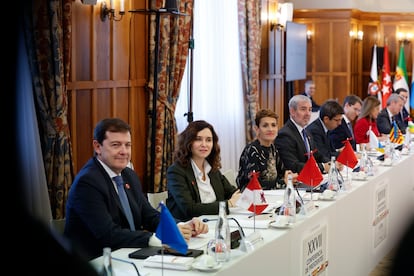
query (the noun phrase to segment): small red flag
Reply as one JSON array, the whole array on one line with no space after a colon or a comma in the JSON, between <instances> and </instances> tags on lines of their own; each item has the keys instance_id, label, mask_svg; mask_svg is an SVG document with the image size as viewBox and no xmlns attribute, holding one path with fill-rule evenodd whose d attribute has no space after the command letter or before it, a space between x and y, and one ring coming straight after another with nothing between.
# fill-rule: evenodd
<instances>
[{"instance_id":1,"label":"small red flag","mask_svg":"<svg viewBox=\"0 0 414 276\"><path fill-rule=\"evenodd\" d=\"M358 161L358 160L355 154L349 141L350 140L346 140L343 142L345 145L345 146L338 156L337 161L351 168L353 168L357 165Z\"/></svg>"},{"instance_id":2,"label":"small red flag","mask_svg":"<svg viewBox=\"0 0 414 276\"><path fill-rule=\"evenodd\" d=\"M323 179L322 173L321 172L312 153L311 153L309 158L302 169L297 178L297 180L312 187L314 187L318 186Z\"/></svg>"},{"instance_id":3,"label":"small red flag","mask_svg":"<svg viewBox=\"0 0 414 276\"><path fill-rule=\"evenodd\" d=\"M237 204L239 206L257 214L261 214L265 210L268 205L264 196L263 190L258 179L258 172L252 172L250 181L249 182L238 201Z\"/></svg>"}]
</instances>

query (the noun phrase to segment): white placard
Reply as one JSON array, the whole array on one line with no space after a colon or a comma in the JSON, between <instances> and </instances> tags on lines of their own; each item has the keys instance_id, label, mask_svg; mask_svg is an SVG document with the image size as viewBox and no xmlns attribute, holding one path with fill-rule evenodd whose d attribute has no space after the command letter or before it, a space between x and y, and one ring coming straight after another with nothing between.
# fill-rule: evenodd
<instances>
[{"instance_id":1,"label":"white placard","mask_svg":"<svg viewBox=\"0 0 414 276\"><path fill-rule=\"evenodd\" d=\"M302 275L308 276L321 275L325 275L326 269L328 265L327 248L327 224L324 224L309 235L303 240L302 246L303 256L302 271Z\"/></svg>"},{"instance_id":2,"label":"white placard","mask_svg":"<svg viewBox=\"0 0 414 276\"><path fill-rule=\"evenodd\" d=\"M374 212L373 225L374 249L385 240L387 236L388 230L388 225L389 203L389 189L389 180L388 178L378 183L376 190L375 188L374 201Z\"/></svg>"}]
</instances>

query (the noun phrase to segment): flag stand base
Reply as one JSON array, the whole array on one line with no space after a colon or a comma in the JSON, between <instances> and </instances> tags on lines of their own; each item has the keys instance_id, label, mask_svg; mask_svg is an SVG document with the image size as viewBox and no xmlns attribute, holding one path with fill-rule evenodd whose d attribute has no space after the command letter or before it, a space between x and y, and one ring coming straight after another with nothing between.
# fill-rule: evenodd
<instances>
[{"instance_id":1,"label":"flag stand base","mask_svg":"<svg viewBox=\"0 0 414 276\"><path fill-rule=\"evenodd\" d=\"M253 251L256 247L258 245L262 244L264 240L260 231L255 231L244 238L241 242L240 246L240 250L244 252L249 252Z\"/></svg>"}]
</instances>

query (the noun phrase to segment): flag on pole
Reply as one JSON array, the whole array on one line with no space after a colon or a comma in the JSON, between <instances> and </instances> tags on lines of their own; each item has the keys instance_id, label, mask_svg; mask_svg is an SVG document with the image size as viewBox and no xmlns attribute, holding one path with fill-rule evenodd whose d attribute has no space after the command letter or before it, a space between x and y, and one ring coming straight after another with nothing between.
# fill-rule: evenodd
<instances>
[{"instance_id":1,"label":"flag on pole","mask_svg":"<svg viewBox=\"0 0 414 276\"><path fill-rule=\"evenodd\" d=\"M258 177L259 172L251 172L251 178L248 184L242 193L239 199L236 204L241 207L256 214L260 214L267 208L268 204L265 199L263 190L259 182Z\"/></svg>"},{"instance_id":2,"label":"flag on pole","mask_svg":"<svg viewBox=\"0 0 414 276\"><path fill-rule=\"evenodd\" d=\"M160 239L162 244L166 244L175 250L183 254L186 254L188 250L188 245L183 236L179 230L175 220L166 206L161 201L160 205L161 209L160 216L160 221L158 226L156 230L156 237Z\"/></svg>"},{"instance_id":3,"label":"flag on pole","mask_svg":"<svg viewBox=\"0 0 414 276\"><path fill-rule=\"evenodd\" d=\"M382 152L384 151L384 147L380 142L378 138L375 134L370 128L368 132L369 138L369 149L374 150L378 150L376 151Z\"/></svg>"},{"instance_id":4,"label":"flag on pole","mask_svg":"<svg viewBox=\"0 0 414 276\"><path fill-rule=\"evenodd\" d=\"M370 95L377 96L380 101L382 100L380 86L378 80L378 74L377 55L377 46L376 43L373 47L372 58L371 68L370 75L370 81L368 87L368 95Z\"/></svg>"},{"instance_id":5,"label":"flag on pole","mask_svg":"<svg viewBox=\"0 0 414 276\"><path fill-rule=\"evenodd\" d=\"M314 187L318 186L323 179L322 173L321 172L313 155L311 151L309 158L302 169L297 178L297 180L303 183L312 187Z\"/></svg>"},{"instance_id":6,"label":"flag on pole","mask_svg":"<svg viewBox=\"0 0 414 276\"><path fill-rule=\"evenodd\" d=\"M375 134L370 128L369 131L369 148L372 149L377 149L379 144L379 142L378 138Z\"/></svg>"},{"instance_id":7,"label":"flag on pole","mask_svg":"<svg viewBox=\"0 0 414 276\"><path fill-rule=\"evenodd\" d=\"M358 161L357 157L356 156L348 139L344 141L345 145L343 149L339 154L337 158L337 161L348 167L353 168L357 165Z\"/></svg>"},{"instance_id":8,"label":"flag on pole","mask_svg":"<svg viewBox=\"0 0 414 276\"><path fill-rule=\"evenodd\" d=\"M397 144L402 144L404 141L404 137L401 131L398 127L396 122L394 119L393 124L393 126L390 132L389 136L390 142Z\"/></svg>"},{"instance_id":9,"label":"flag on pole","mask_svg":"<svg viewBox=\"0 0 414 276\"><path fill-rule=\"evenodd\" d=\"M391 87L392 88L390 72L390 68L388 50L388 45L386 44L385 43L384 50L383 66L382 71L382 90L381 88L382 96L382 108L386 108L386 104L388 97L391 95L392 91Z\"/></svg>"},{"instance_id":10,"label":"flag on pole","mask_svg":"<svg viewBox=\"0 0 414 276\"><path fill-rule=\"evenodd\" d=\"M408 78L405 59L404 48L404 43L401 43L399 56L398 63L396 67L396 71L394 79L393 86L394 91L395 91L400 88L404 88L407 91L409 91ZM408 98L405 104L405 108L406 108L408 112L410 109L410 95L408 95Z\"/></svg>"}]
</instances>

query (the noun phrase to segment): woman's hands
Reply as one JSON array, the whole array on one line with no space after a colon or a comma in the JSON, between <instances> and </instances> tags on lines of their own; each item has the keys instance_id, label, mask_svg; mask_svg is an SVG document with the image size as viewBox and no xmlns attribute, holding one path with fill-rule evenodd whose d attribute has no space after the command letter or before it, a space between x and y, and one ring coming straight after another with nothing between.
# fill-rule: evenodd
<instances>
[{"instance_id":1,"label":"woman's hands","mask_svg":"<svg viewBox=\"0 0 414 276\"><path fill-rule=\"evenodd\" d=\"M200 235L198 234L203 234L208 233L209 229L207 224L203 222L199 219L200 218L195 217L190 220L190 221L177 223L177 225L185 240L188 242L192 236L193 237Z\"/></svg>"},{"instance_id":2,"label":"woman's hands","mask_svg":"<svg viewBox=\"0 0 414 276\"><path fill-rule=\"evenodd\" d=\"M241 195L241 193L239 189L237 189L232 195L230 199L229 198L228 203L229 207L235 207L237 202L239 199Z\"/></svg>"}]
</instances>

